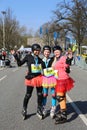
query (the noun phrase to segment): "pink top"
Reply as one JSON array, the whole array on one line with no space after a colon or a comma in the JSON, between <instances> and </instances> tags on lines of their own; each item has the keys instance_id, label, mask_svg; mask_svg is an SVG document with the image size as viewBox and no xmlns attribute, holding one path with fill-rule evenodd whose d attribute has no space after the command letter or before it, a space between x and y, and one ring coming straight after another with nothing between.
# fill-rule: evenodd
<instances>
[{"instance_id":1,"label":"pink top","mask_svg":"<svg viewBox=\"0 0 87 130\"><path fill-rule=\"evenodd\" d=\"M66 67L70 66L67 64L66 63L66 56L61 56L59 60L55 62L54 67L55 70L58 70L58 80L62 79L66 79L69 78L69 75L66 71Z\"/></svg>"}]
</instances>

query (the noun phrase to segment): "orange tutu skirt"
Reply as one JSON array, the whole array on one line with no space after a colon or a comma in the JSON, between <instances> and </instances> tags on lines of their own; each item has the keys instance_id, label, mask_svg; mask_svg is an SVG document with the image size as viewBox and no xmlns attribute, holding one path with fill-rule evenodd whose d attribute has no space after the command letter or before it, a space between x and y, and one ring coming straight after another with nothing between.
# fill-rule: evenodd
<instances>
[{"instance_id":1,"label":"orange tutu skirt","mask_svg":"<svg viewBox=\"0 0 87 130\"><path fill-rule=\"evenodd\" d=\"M61 92L65 93L66 92L71 90L74 86L75 81L70 77L70 78L62 80L57 80L57 84L55 88L56 93Z\"/></svg>"},{"instance_id":2,"label":"orange tutu skirt","mask_svg":"<svg viewBox=\"0 0 87 130\"><path fill-rule=\"evenodd\" d=\"M29 80L27 79L25 79L25 85L28 86L38 87L42 87L42 75L38 76Z\"/></svg>"}]
</instances>

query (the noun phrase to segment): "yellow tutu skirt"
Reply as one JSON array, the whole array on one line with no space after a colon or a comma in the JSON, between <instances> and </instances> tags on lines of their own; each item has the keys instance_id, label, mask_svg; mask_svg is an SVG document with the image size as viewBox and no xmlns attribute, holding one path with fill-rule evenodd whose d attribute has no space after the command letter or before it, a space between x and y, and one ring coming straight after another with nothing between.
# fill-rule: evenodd
<instances>
[{"instance_id":1,"label":"yellow tutu skirt","mask_svg":"<svg viewBox=\"0 0 87 130\"><path fill-rule=\"evenodd\" d=\"M42 86L46 88L51 88L56 86L57 82L55 77L53 76L48 77L44 76L42 78Z\"/></svg>"}]
</instances>

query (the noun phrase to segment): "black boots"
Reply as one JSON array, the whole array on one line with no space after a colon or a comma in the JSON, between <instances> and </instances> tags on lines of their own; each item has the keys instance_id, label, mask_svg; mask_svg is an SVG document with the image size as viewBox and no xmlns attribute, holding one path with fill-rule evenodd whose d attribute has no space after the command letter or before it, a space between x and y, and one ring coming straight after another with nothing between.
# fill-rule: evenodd
<instances>
[{"instance_id":1,"label":"black boots","mask_svg":"<svg viewBox=\"0 0 87 130\"><path fill-rule=\"evenodd\" d=\"M55 120L55 124L61 124L66 122L67 120L67 115L66 111L58 111L58 113L56 113Z\"/></svg>"}]
</instances>

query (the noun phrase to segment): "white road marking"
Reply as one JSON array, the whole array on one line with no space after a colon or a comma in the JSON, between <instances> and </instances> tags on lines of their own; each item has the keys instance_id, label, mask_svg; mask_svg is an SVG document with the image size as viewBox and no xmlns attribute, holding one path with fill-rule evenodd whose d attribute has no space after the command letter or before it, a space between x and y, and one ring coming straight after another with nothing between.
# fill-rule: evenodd
<instances>
[{"instance_id":1,"label":"white road marking","mask_svg":"<svg viewBox=\"0 0 87 130\"><path fill-rule=\"evenodd\" d=\"M80 110L72 100L67 94L66 96L68 101L72 106L78 115L84 123L87 127L87 119L82 113Z\"/></svg>"},{"instance_id":2,"label":"white road marking","mask_svg":"<svg viewBox=\"0 0 87 130\"><path fill-rule=\"evenodd\" d=\"M5 68L0 68L0 70L3 70Z\"/></svg>"},{"instance_id":3,"label":"white road marking","mask_svg":"<svg viewBox=\"0 0 87 130\"><path fill-rule=\"evenodd\" d=\"M3 76L0 80L1 81L7 77L7 75Z\"/></svg>"},{"instance_id":4,"label":"white road marking","mask_svg":"<svg viewBox=\"0 0 87 130\"><path fill-rule=\"evenodd\" d=\"M18 70L18 68L17 68L11 71L13 71L14 72Z\"/></svg>"}]
</instances>

